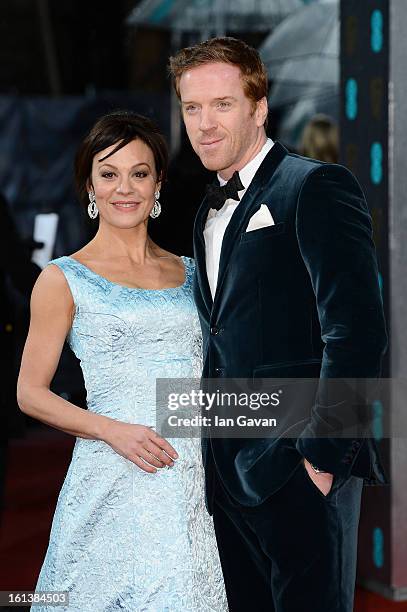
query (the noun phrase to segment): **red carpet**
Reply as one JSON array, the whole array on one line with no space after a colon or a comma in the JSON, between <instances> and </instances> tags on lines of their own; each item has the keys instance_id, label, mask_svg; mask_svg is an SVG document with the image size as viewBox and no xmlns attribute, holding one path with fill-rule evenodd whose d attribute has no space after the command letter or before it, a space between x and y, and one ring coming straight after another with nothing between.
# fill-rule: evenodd
<instances>
[{"instance_id":1,"label":"red carpet","mask_svg":"<svg viewBox=\"0 0 407 612\"><path fill-rule=\"evenodd\" d=\"M0 531L0 590L33 590L47 546L50 527L58 493L62 484L70 458L74 440L73 437L45 427L29 429L26 438L12 441L10 445L6 489L6 506ZM354 612L407 612L407 602L397 603L391 602L362 589L357 589Z\"/></svg>"}]
</instances>

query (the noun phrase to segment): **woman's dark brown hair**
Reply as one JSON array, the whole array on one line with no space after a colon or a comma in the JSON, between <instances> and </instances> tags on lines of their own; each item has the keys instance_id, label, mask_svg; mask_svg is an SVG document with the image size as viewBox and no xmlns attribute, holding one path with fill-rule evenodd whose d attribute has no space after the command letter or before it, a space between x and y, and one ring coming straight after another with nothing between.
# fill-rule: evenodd
<instances>
[{"instance_id":1,"label":"woman's dark brown hair","mask_svg":"<svg viewBox=\"0 0 407 612\"><path fill-rule=\"evenodd\" d=\"M168 149L165 139L154 122L148 118L130 111L119 110L102 116L91 129L80 145L75 158L75 182L80 201L86 208L89 204L88 195L88 187L91 177L93 159L96 154L110 146L118 144L105 158L110 156L133 140L141 140L152 150L158 179L163 182L166 178L168 166Z\"/></svg>"}]
</instances>

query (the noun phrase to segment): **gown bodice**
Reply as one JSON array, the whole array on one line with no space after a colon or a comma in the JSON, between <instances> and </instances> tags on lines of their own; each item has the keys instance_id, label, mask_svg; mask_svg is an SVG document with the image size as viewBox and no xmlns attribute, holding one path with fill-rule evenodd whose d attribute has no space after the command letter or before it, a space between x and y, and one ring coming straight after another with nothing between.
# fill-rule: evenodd
<instances>
[{"instance_id":1,"label":"gown bodice","mask_svg":"<svg viewBox=\"0 0 407 612\"><path fill-rule=\"evenodd\" d=\"M70 346L81 364L87 395L87 405L89 410L126 422L152 425L155 420L155 378L191 378L200 376L202 361L202 343L200 326L192 296L191 286L194 269L194 260L182 257L185 268L185 280L181 286L159 290L134 288L123 286L106 279L71 257L67 256L49 262L61 268L69 285L75 304L75 312L72 327L67 339Z\"/></svg>"}]
</instances>

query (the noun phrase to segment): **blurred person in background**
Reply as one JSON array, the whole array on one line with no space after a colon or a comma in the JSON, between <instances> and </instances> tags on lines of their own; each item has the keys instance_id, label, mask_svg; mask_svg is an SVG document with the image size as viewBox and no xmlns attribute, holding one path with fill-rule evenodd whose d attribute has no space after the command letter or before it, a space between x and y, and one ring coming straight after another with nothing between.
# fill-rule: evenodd
<instances>
[{"instance_id":1,"label":"blurred person in background","mask_svg":"<svg viewBox=\"0 0 407 612\"><path fill-rule=\"evenodd\" d=\"M41 270L38 266L31 261L32 248L42 246L33 242L28 243L22 240L18 233L4 196L0 193L0 367L1 375L0 398L1 423L0 428L0 521L1 521L4 499L4 487L7 463L8 440L13 437L18 437L24 434L25 424L15 400L16 374L15 370L16 354L16 343L15 332L18 321L15 320L14 290L26 300L30 295L34 284Z\"/></svg>"},{"instance_id":2,"label":"blurred person in background","mask_svg":"<svg viewBox=\"0 0 407 612\"><path fill-rule=\"evenodd\" d=\"M339 146L338 137L338 129L336 124L329 116L322 114L316 114L305 126L302 135L300 147L300 154L306 157L330 163L337 163Z\"/></svg>"},{"instance_id":3,"label":"blurred person in background","mask_svg":"<svg viewBox=\"0 0 407 612\"><path fill-rule=\"evenodd\" d=\"M30 327L22 361L18 385L18 403L25 414L76 437L72 460L59 496L46 555L35 590L69 592L69 611L137 610L183 612L190 610L222 612L227 609L225 592L212 521L205 511L204 481L199 438L179 438L174 446L155 432L156 415L155 378L170 377L178 378L200 376L202 361L202 336L192 293L194 261L187 257L178 257L155 244L148 235L148 221L161 213L160 190L167 174L167 144L151 120L129 112L114 112L98 120L79 148L75 163L78 192L92 219L100 221L95 237L76 253L50 261L39 277L32 294ZM66 338L81 363L87 394L87 411L52 393L50 386ZM34 608L39 612L50 609L45 605Z\"/></svg>"},{"instance_id":4,"label":"blurred person in background","mask_svg":"<svg viewBox=\"0 0 407 612\"><path fill-rule=\"evenodd\" d=\"M179 51L169 62L190 142L205 168L217 172L217 179L209 188L195 219L194 240L196 271L195 296L202 326L205 350L203 376L209 379L314 378L318 391L306 400L298 391L278 418L279 434L253 439L204 436L203 445L208 509L213 516L231 612L352 611L356 573L357 541L362 485L387 483L374 439L346 436L346 416L353 405L343 385L332 403L326 379L377 378L387 341L370 216L361 188L352 173L341 165L322 163L289 153L282 144L267 138L267 73L257 51L239 40L225 37L212 39Z\"/></svg>"}]
</instances>

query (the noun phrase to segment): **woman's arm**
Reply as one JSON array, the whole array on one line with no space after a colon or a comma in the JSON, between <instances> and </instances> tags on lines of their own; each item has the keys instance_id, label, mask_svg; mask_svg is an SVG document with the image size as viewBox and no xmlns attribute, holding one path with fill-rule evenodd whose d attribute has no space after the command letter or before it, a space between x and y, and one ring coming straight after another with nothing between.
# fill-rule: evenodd
<instances>
[{"instance_id":1,"label":"woman's arm","mask_svg":"<svg viewBox=\"0 0 407 612\"><path fill-rule=\"evenodd\" d=\"M63 273L55 266L48 266L41 273L33 289L31 300L31 318L29 331L23 354L17 388L17 401L22 411L30 416L65 432L82 438L103 440L112 446L116 452L129 459L147 472L157 471L145 461L157 467L173 464L168 455L176 458L175 451L170 444L148 427L124 423L83 409L60 397L50 390L50 385L58 365L65 339L71 327L74 313L74 302Z\"/></svg>"}]
</instances>

